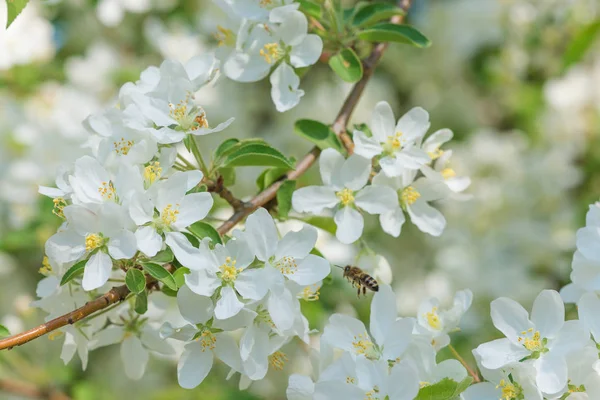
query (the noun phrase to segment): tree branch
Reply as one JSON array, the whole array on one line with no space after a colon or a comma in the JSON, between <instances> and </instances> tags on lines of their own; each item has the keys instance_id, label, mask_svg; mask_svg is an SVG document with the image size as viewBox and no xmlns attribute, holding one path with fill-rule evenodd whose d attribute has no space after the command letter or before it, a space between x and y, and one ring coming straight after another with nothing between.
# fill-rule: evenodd
<instances>
[{"instance_id":1,"label":"tree branch","mask_svg":"<svg viewBox=\"0 0 600 400\"><path fill-rule=\"evenodd\" d=\"M120 286L112 289L104 295L88 303L79 309L50 321L28 331L0 340L0 350L9 349L15 346L19 346L68 324L72 324L93 313L124 299L129 292L126 286ZM217 229L220 235L224 235L255 210L272 200L285 180L293 180L302 176L319 157L321 150L315 146L296 165L296 169L291 171L246 203L236 199L231 195L229 202L234 207L235 213ZM332 129L340 138L350 155L353 151L354 145L346 130L346 126L363 93L366 86L383 54L387 47L387 43L377 43L364 63L363 77L355 84L342 106L332 125ZM412 0L400 0L400 7L406 11L410 8ZM405 19L403 15L392 18L392 22L400 23Z\"/></svg>"},{"instance_id":2,"label":"tree branch","mask_svg":"<svg viewBox=\"0 0 600 400\"><path fill-rule=\"evenodd\" d=\"M225 200L233 207L234 211L241 209L245 206L245 203L241 200L235 197L229 189L224 186L224 180L222 176L218 176L216 183L212 181L207 182L208 191L215 193Z\"/></svg>"},{"instance_id":3,"label":"tree branch","mask_svg":"<svg viewBox=\"0 0 600 400\"><path fill-rule=\"evenodd\" d=\"M8 379L0 379L0 392L10 393L20 397L27 397L35 399L60 400L70 400L70 397L59 391L54 389L46 389L40 388L32 384Z\"/></svg>"}]
</instances>

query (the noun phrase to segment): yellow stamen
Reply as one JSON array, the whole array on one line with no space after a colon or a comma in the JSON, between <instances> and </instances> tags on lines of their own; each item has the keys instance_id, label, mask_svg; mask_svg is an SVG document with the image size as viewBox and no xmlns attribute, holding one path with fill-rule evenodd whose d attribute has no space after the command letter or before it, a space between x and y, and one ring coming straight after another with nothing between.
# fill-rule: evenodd
<instances>
[{"instance_id":1,"label":"yellow stamen","mask_svg":"<svg viewBox=\"0 0 600 400\"><path fill-rule=\"evenodd\" d=\"M270 365L273 366L274 369L278 370L282 370L286 361L288 361L286 354L280 351L276 351L268 357Z\"/></svg>"},{"instance_id":2,"label":"yellow stamen","mask_svg":"<svg viewBox=\"0 0 600 400\"><path fill-rule=\"evenodd\" d=\"M516 399L521 394L521 390L514 385L510 382L502 379L496 387L497 389L501 389L502 393L502 396L500 400L512 400Z\"/></svg>"},{"instance_id":3,"label":"yellow stamen","mask_svg":"<svg viewBox=\"0 0 600 400\"><path fill-rule=\"evenodd\" d=\"M456 176L456 172L451 168L446 168L441 171L441 174L444 179L448 179Z\"/></svg>"},{"instance_id":4,"label":"yellow stamen","mask_svg":"<svg viewBox=\"0 0 600 400\"><path fill-rule=\"evenodd\" d=\"M91 251L96 249L97 248L102 246L104 242L103 238L98 234L93 233L95 234L88 234L85 239L86 252L87 251Z\"/></svg>"},{"instance_id":5,"label":"yellow stamen","mask_svg":"<svg viewBox=\"0 0 600 400\"><path fill-rule=\"evenodd\" d=\"M188 98L186 96L186 99L181 101L176 105L169 103L169 109L170 107L169 115L174 119L179 122L184 119L187 115L187 102Z\"/></svg>"},{"instance_id":6,"label":"yellow stamen","mask_svg":"<svg viewBox=\"0 0 600 400\"><path fill-rule=\"evenodd\" d=\"M396 132L394 136L388 136L387 141L388 146L390 147L392 151L396 151L402 147L402 143L401 138L403 134L401 133L403 132Z\"/></svg>"},{"instance_id":7,"label":"yellow stamen","mask_svg":"<svg viewBox=\"0 0 600 400\"><path fill-rule=\"evenodd\" d=\"M67 204L64 198L60 197L58 197L53 199L53 202L54 206L52 212L55 215L59 217L65 219L64 212L63 213L64 208Z\"/></svg>"},{"instance_id":8,"label":"yellow stamen","mask_svg":"<svg viewBox=\"0 0 600 400\"><path fill-rule=\"evenodd\" d=\"M340 201L344 207L354 202L355 197L354 199L353 191L347 188L344 188L343 190L336 193L336 195L340 200Z\"/></svg>"},{"instance_id":9,"label":"yellow stamen","mask_svg":"<svg viewBox=\"0 0 600 400\"><path fill-rule=\"evenodd\" d=\"M292 257L286 256L276 262L274 266L282 273L285 274L293 274L297 271L298 267L296 262L294 258Z\"/></svg>"},{"instance_id":10,"label":"yellow stamen","mask_svg":"<svg viewBox=\"0 0 600 400\"><path fill-rule=\"evenodd\" d=\"M207 330L206 330L195 340L199 341L202 347L202 352L205 352L207 350L212 350L214 349L216 345L217 339L213 333Z\"/></svg>"},{"instance_id":11,"label":"yellow stamen","mask_svg":"<svg viewBox=\"0 0 600 400\"><path fill-rule=\"evenodd\" d=\"M225 282L232 282L236 280L238 274L242 272L243 268L235 268L236 260L234 260L230 257L226 257L224 265L223 263L219 268L221 272L221 279Z\"/></svg>"},{"instance_id":12,"label":"yellow stamen","mask_svg":"<svg viewBox=\"0 0 600 400\"><path fill-rule=\"evenodd\" d=\"M440 330L441 328L441 321L437 313L438 308L437 307L433 307L431 311L424 314L425 318L426 318L428 323L433 329Z\"/></svg>"},{"instance_id":13,"label":"yellow stamen","mask_svg":"<svg viewBox=\"0 0 600 400\"><path fill-rule=\"evenodd\" d=\"M132 140L125 140L123 137L118 141L113 142L115 152L120 155L127 155L131 148L136 143Z\"/></svg>"},{"instance_id":14,"label":"yellow stamen","mask_svg":"<svg viewBox=\"0 0 600 400\"><path fill-rule=\"evenodd\" d=\"M380 398L376 395L379 393L379 390L378 386L374 386L373 389L365 393L365 400L376 400Z\"/></svg>"},{"instance_id":15,"label":"yellow stamen","mask_svg":"<svg viewBox=\"0 0 600 400\"><path fill-rule=\"evenodd\" d=\"M220 25L217 25L218 32L214 33L214 37L217 41L219 46L224 46L233 47L235 44L235 37L233 31L229 29L225 28Z\"/></svg>"},{"instance_id":16,"label":"yellow stamen","mask_svg":"<svg viewBox=\"0 0 600 400\"><path fill-rule=\"evenodd\" d=\"M369 355L366 353L370 353L374 346L373 342L372 342L369 337L366 333L364 334L359 334L358 336L354 336L354 340L352 344L356 353L358 354Z\"/></svg>"},{"instance_id":17,"label":"yellow stamen","mask_svg":"<svg viewBox=\"0 0 600 400\"><path fill-rule=\"evenodd\" d=\"M196 116L194 119L195 124L192 126L191 130L196 130L200 128L208 128L209 126L206 117L206 116L203 112L203 114Z\"/></svg>"},{"instance_id":18,"label":"yellow stamen","mask_svg":"<svg viewBox=\"0 0 600 400\"><path fill-rule=\"evenodd\" d=\"M49 262L49 260L47 256L44 256L43 259L42 263L42 267L39 269L39 273L40 273L46 276L50 275L52 272L52 268Z\"/></svg>"},{"instance_id":19,"label":"yellow stamen","mask_svg":"<svg viewBox=\"0 0 600 400\"><path fill-rule=\"evenodd\" d=\"M346 383L351 384L355 384L356 381L355 378L348 376L346 378Z\"/></svg>"},{"instance_id":20,"label":"yellow stamen","mask_svg":"<svg viewBox=\"0 0 600 400\"><path fill-rule=\"evenodd\" d=\"M260 50L259 53L265 60L267 63L272 64L278 60L282 57L284 53L278 43L269 43L264 45L263 49Z\"/></svg>"},{"instance_id":21,"label":"yellow stamen","mask_svg":"<svg viewBox=\"0 0 600 400\"><path fill-rule=\"evenodd\" d=\"M153 184L154 182L160 178L162 173L162 169L159 162L155 161L156 162L150 162L148 166L145 167L144 172L144 178L149 185Z\"/></svg>"},{"instance_id":22,"label":"yellow stamen","mask_svg":"<svg viewBox=\"0 0 600 400\"><path fill-rule=\"evenodd\" d=\"M315 301L319 300L319 294L320 296L319 288L315 283L314 285L306 286L301 293L299 297L306 301Z\"/></svg>"},{"instance_id":23,"label":"yellow stamen","mask_svg":"<svg viewBox=\"0 0 600 400\"><path fill-rule=\"evenodd\" d=\"M175 222L177 221L177 217L179 213L178 206L179 208L179 204L175 204L174 208L172 204L167 204L167 205L163 210L161 213L161 219L164 225L169 226Z\"/></svg>"},{"instance_id":24,"label":"yellow stamen","mask_svg":"<svg viewBox=\"0 0 600 400\"><path fill-rule=\"evenodd\" d=\"M101 195L103 199L108 200L115 200L116 196L116 190L111 180L107 182L101 182L101 186L98 189L98 191Z\"/></svg>"},{"instance_id":25,"label":"yellow stamen","mask_svg":"<svg viewBox=\"0 0 600 400\"><path fill-rule=\"evenodd\" d=\"M419 197L421 197L420 193L413 187L412 186L408 186L402 191L401 195L401 199L402 203L406 205L410 205L414 204Z\"/></svg>"},{"instance_id":26,"label":"yellow stamen","mask_svg":"<svg viewBox=\"0 0 600 400\"><path fill-rule=\"evenodd\" d=\"M518 338L518 342L522 344L527 350L534 352L543 350L544 346L542 342L541 336L539 331L533 331L533 328L530 328L526 331L521 332L521 336Z\"/></svg>"},{"instance_id":27,"label":"yellow stamen","mask_svg":"<svg viewBox=\"0 0 600 400\"><path fill-rule=\"evenodd\" d=\"M431 159L431 160L435 160L440 157L444 154L444 151L438 148L438 149L433 150L435 151L428 152L428 154Z\"/></svg>"}]
</instances>

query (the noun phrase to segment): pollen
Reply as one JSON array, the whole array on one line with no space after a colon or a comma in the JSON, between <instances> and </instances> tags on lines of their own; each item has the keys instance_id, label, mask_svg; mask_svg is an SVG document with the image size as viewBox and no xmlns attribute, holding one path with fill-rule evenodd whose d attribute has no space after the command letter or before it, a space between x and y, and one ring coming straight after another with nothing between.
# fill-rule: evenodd
<instances>
[{"instance_id":1,"label":"pollen","mask_svg":"<svg viewBox=\"0 0 600 400\"><path fill-rule=\"evenodd\" d=\"M451 168L446 168L441 171L441 174L444 179L448 179L452 178L456 176L456 172Z\"/></svg>"},{"instance_id":2,"label":"pollen","mask_svg":"<svg viewBox=\"0 0 600 400\"><path fill-rule=\"evenodd\" d=\"M319 287L315 284L304 287L299 297L300 298L306 301L315 301L319 300L320 293L319 291Z\"/></svg>"},{"instance_id":3,"label":"pollen","mask_svg":"<svg viewBox=\"0 0 600 400\"><path fill-rule=\"evenodd\" d=\"M264 58L267 63L272 64L278 60L282 57L284 53L279 44L277 43L269 43L264 45L264 47L260 50L259 54Z\"/></svg>"},{"instance_id":4,"label":"pollen","mask_svg":"<svg viewBox=\"0 0 600 400\"><path fill-rule=\"evenodd\" d=\"M437 307L433 307L431 311L424 314L425 318L426 318L428 323L433 329L440 330L441 328L441 321L437 313L438 308Z\"/></svg>"},{"instance_id":5,"label":"pollen","mask_svg":"<svg viewBox=\"0 0 600 400\"><path fill-rule=\"evenodd\" d=\"M346 378L346 383L351 384L355 384L356 382L355 378L348 376Z\"/></svg>"},{"instance_id":6,"label":"pollen","mask_svg":"<svg viewBox=\"0 0 600 400\"><path fill-rule=\"evenodd\" d=\"M388 136L387 140L387 144L391 150L392 151L396 151L402 147L402 140L401 140L403 133L401 132L397 132L392 136Z\"/></svg>"},{"instance_id":7,"label":"pollen","mask_svg":"<svg viewBox=\"0 0 600 400\"><path fill-rule=\"evenodd\" d=\"M294 274L298 269L297 263L296 262L294 258L289 256L285 256L276 262L274 266L282 273L285 274Z\"/></svg>"},{"instance_id":8,"label":"pollen","mask_svg":"<svg viewBox=\"0 0 600 400\"><path fill-rule=\"evenodd\" d=\"M438 148L438 149L433 150L435 151L428 152L428 154L431 159L431 160L435 160L440 157L444 154L444 151Z\"/></svg>"},{"instance_id":9,"label":"pollen","mask_svg":"<svg viewBox=\"0 0 600 400\"><path fill-rule=\"evenodd\" d=\"M119 155L127 155L135 143L133 140L126 140L123 137L118 141L113 142L115 152Z\"/></svg>"},{"instance_id":10,"label":"pollen","mask_svg":"<svg viewBox=\"0 0 600 400\"><path fill-rule=\"evenodd\" d=\"M202 115L197 115L194 119L194 124L191 129L192 130L196 130L200 128L208 128L209 126L206 117L205 113L200 114Z\"/></svg>"},{"instance_id":11,"label":"pollen","mask_svg":"<svg viewBox=\"0 0 600 400\"><path fill-rule=\"evenodd\" d=\"M161 214L161 219L164 225L169 226L175 222L177 221L177 217L179 213L178 206L179 208L179 204L175 204L174 208L172 204L167 204L167 205L163 210Z\"/></svg>"},{"instance_id":12,"label":"pollen","mask_svg":"<svg viewBox=\"0 0 600 400\"><path fill-rule=\"evenodd\" d=\"M86 251L91 251L96 249L102 246L104 242L103 238L98 234L94 233L95 234L88 234L85 238L85 243Z\"/></svg>"},{"instance_id":13,"label":"pollen","mask_svg":"<svg viewBox=\"0 0 600 400\"><path fill-rule=\"evenodd\" d=\"M344 188L343 190L336 193L336 195L339 199L343 206L346 206L353 203L355 199L353 193L353 191L347 188Z\"/></svg>"},{"instance_id":14,"label":"pollen","mask_svg":"<svg viewBox=\"0 0 600 400\"><path fill-rule=\"evenodd\" d=\"M357 354L362 354L366 356L370 353L374 346L373 342L372 342L369 337L366 333L364 334L359 334L358 336L354 336L354 340L352 343L353 347Z\"/></svg>"},{"instance_id":15,"label":"pollen","mask_svg":"<svg viewBox=\"0 0 600 400\"><path fill-rule=\"evenodd\" d=\"M226 257L224 265L223 263L219 268L221 272L221 279L225 282L232 282L236 280L238 274L242 272L243 268L235 268L236 261L230 257Z\"/></svg>"},{"instance_id":16,"label":"pollen","mask_svg":"<svg viewBox=\"0 0 600 400\"><path fill-rule=\"evenodd\" d=\"M43 259L42 263L42 267L39 269L39 273L46 276L50 275L52 271L52 268L49 262L49 260L47 256L44 256Z\"/></svg>"},{"instance_id":17,"label":"pollen","mask_svg":"<svg viewBox=\"0 0 600 400\"><path fill-rule=\"evenodd\" d=\"M529 328L527 331L523 331L517 341L522 344L526 349L533 352L540 351L544 349L544 345L542 341L541 336L539 331L534 332L533 328Z\"/></svg>"},{"instance_id":18,"label":"pollen","mask_svg":"<svg viewBox=\"0 0 600 400\"><path fill-rule=\"evenodd\" d=\"M280 351L277 351L273 353L268 357L270 365L273 366L274 369L278 370L282 370L285 364L288 360L288 358L285 353L284 353Z\"/></svg>"},{"instance_id":19,"label":"pollen","mask_svg":"<svg viewBox=\"0 0 600 400\"><path fill-rule=\"evenodd\" d=\"M101 186L97 189L103 199L108 200L115 200L116 198L116 190L111 180L107 182L101 182Z\"/></svg>"},{"instance_id":20,"label":"pollen","mask_svg":"<svg viewBox=\"0 0 600 400\"><path fill-rule=\"evenodd\" d=\"M514 400L518 398L521 394L521 390L516 386L510 382L502 379L496 387L497 389L501 389L502 394L500 395L502 396L500 400Z\"/></svg>"},{"instance_id":21,"label":"pollen","mask_svg":"<svg viewBox=\"0 0 600 400\"><path fill-rule=\"evenodd\" d=\"M411 205L415 203L419 197L421 197L420 193L412 186L408 186L402 191L401 196L401 200L403 204L407 205Z\"/></svg>"},{"instance_id":22,"label":"pollen","mask_svg":"<svg viewBox=\"0 0 600 400\"><path fill-rule=\"evenodd\" d=\"M213 36L217 41L219 46L224 46L233 47L235 44L235 37L233 31L229 29L225 28L220 25L217 25L217 32Z\"/></svg>"},{"instance_id":23,"label":"pollen","mask_svg":"<svg viewBox=\"0 0 600 400\"><path fill-rule=\"evenodd\" d=\"M67 204L64 198L60 197L58 197L53 199L53 204L54 204L53 208L52 213L57 216L64 219L65 217L63 212L64 208Z\"/></svg>"},{"instance_id":24,"label":"pollen","mask_svg":"<svg viewBox=\"0 0 600 400\"><path fill-rule=\"evenodd\" d=\"M379 390L378 386L374 386L373 389L365 393L365 400L378 400L379 398L378 396Z\"/></svg>"},{"instance_id":25,"label":"pollen","mask_svg":"<svg viewBox=\"0 0 600 400\"><path fill-rule=\"evenodd\" d=\"M214 349L216 345L217 339L213 333L208 330L206 330L202 332L202 333L196 340L200 342L202 348L202 352L205 352L207 350L212 350Z\"/></svg>"},{"instance_id":26,"label":"pollen","mask_svg":"<svg viewBox=\"0 0 600 400\"><path fill-rule=\"evenodd\" d=\"M153 184L154 182L160 178L162 173L162 169L159 162L155 161L156 162L150 162L148 166L145 167L144 172L144 178L149 185Z\"/></svg>"}]
</instances>

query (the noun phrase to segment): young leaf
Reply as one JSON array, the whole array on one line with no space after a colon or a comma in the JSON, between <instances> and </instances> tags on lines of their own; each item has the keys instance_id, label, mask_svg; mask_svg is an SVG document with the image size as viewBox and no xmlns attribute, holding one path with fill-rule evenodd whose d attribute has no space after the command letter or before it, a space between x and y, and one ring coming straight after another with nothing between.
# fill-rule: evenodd
<instances>
[{"instance_id":1,"label":"young leaf","mask_svg":"<svg viewBox=\"0 0 600 400\"><path fill-rule=\"evenodd\" d=\"M226 156L221 166L226 167L257 166L287 167L293 170L293 167L287 158L282 153L265 143L247 143L237 147Z\"/></svg>"},{"instance_id":2,"label":"young leaf","mask_svg":"<svg viewBox=\"0 0 600 400\"><path fill-rule=\"evenodd\" d=\"M370 3L359 9L354 15L352 22L353 27L365 28L383 20L387 20L396 15L405 15L405 11L393 4L387 3Z\"/></svg>"},{"instance_id":3,"label":"young leaf","mask_svg":"<svg viewBox=\"0 0 600 400\"><path fill-rule=\"evenodd\" d=\"M22 11L28 3L28 0L6 0L7 10L7 23L6 28L8 28Z\"/></svg>"},{"instance_id":4,"label":"young leaf","mask_svg":"<svg viewBox=\"0 0 600 400\"><path fill-rule=\"evenodd\" d=\"M168 246L166 249L159 252L153 257L152 256L152 261L158 263L168 263L173 261L174 257L174 255L172 251Z\"/></svg>"},{"instance_id":5,"label":"young leaf","mask_svg":"<svg viewBox=\"0 0 600 400\"><path fill-rule=\"evenodd\" d=\"M185 267L181 267L176 270L173 274L173 276L178 287L178 288L182 287L185 283L185 275L189 273L190 271L189 269Z\"/></svg>"},{"instance_id":6,"label":"young leaf","mask_svg":"<svg viewBox=\"0 0 600 400\"><path fill-rule=\"evenodd\" d=\"M234 184L235 184L236 178L236 173L234 168L220 168L219 167L218 172L223 178L223 184L226 186L230 186Z\"/></svg>"},{"instance_id":7,"label":"young leaf","mask_svg":"<svg viewBox=\"0 0 600 400\"><path fill-rule=\"evenodd\" d=\"M126 273L125 282L128 289L133 293L138 294L145 290L146 283L144 274L139 270L134 268L130 268Z\"/></svg>"},{"instance_id":8,"label":"young leaf","mask_svg":"<svg viewBox=\"0 0 600 400\"><path fill-rule=\"evenodd\" d=\"M227 151L236 145L240 142L239 139L233 138L226 140L220 144L214 152L214 157L215 159L220 157L224 155Z\"/></svg>"},{"instance_id":9,"label":"young leaf","mask_svg":"<svg viewBox=\"0 0 600 400\"><path fill-rule=\"evenodd\" d=\"M342 146L338 138L332 130L326 125L317 121L306 119L296 120L294 127L294 132L299 135L309 140L322 149L333 148L340 151L342 150Z\"/></svg>"},{"instance_id":10,"label":"young leaf","mask_svg":"<svg viewBox=\"0 0 600 400\"><path fill-rule=\"evenodd\" d=\"M316 216L311 216L301 219L305 222L311 225L321 229L333 235L336 233L337 227L332 217Z\"/></svg>"},{"instance_id":11,"label":"young leaf","mask_svg":"<svg viewBox=\"0 0 600 400\"><path fill-rule=\"evenodd\" d=\"M263 191L264 189L268 187L284 175L290 168L268 168L263 171L257 178L256 183L259 191Z\"/></svg>"},{"instance_id":12,"label":"young leaf","mask_svg":"<svg viewBox=\"0 0 600 400\"><path fill-rule=\"evenodd\" d=\"M300 5L299 10L305 13L306 15L311 16L319 20L320 19L322 18L322 11L321 7L318 3L308 0L297 0Z\"/></svg>"},{"instance_id":13,"label":"young leaf","mask_svg":"<svg viewBox=\"0 0 600 400\"><path fill-rule=\"evenodd\" d=\"M581 60L585 55L588 50L594 43L600 33L600 20L596 20L590 24L584 26L576 33L568 45L564 53L563 60L563 68L566 69L573 64Z\"/></svg>"},{"instance_id":14,"label":"young leaf","mask_svg":"<svg viewBox=\"0 0 600 400\"><path fill-rule=\"evenodd\" d=\"M173 290L166 286L164 286L161 288L161 292L170 297L177 297L177 291L175 290Z\"/></svg>"},{"instance_id":15,"label":"young leaf","mask_svg":"<svg viewBox=\"0 0 600 400\"><path fill-rule=\"evenodd\" d=\"M135 312L141 315L145 314L147 311L148 307L148 303L147 292L144 290L136 295L135 303L134 308Z\"/></svg>"},{"instance_id":16,"label":"young leaf","mask_svg":"<svg viewBox=\"0 0 600 400\"><path fill-rule=\"evenodd\" d=\"M159 281L163 283L173 290L177 290L177 286L173 277L171 273L161 266L157 264L151 263L142 263L143 269L150 275Z\"/></svg>"},{"instance_id":17,"label":"young leaf","mask_svg":"<svg viewBox=\"0 0 600 400\"><path fill-rule=\"evenodd\" d=\"M453 400L457 398L461 392L465 390L469 386L472 381L472 377L467 377L460 382L457 382L449 378L445 378L434 384L422 387L419 392L415 400Z\"/></svg>"},{"instance_id":18,"label":"young leaf","mask_svg":"<svg viewBox=\"0 0 600 400\"><path fill-rule=\"evenodd\" d=\"M62 286L69 282L80 275L83 274L85 266L87 262L87 260L82 260L75 264L70 268L66 271L61 280L60 285Z\"/></svg>"},{"instance_id":19,"label":"young leaf","mask_svg":"<svg viewBox=\"0 0 600 400\"><path fill-rule=\"evenodd\" d=\"M287 219L289 212L292 207L292 196L294 191L296 187L296 180L289 180L284 182L277 192L276 194L278 206L278 211L279 217L283 219Z\"/></svg>"},{"instance_id":20,"label":"young leaf","mask_svg":"<svg viewBox=\"0 0 600 400\"><path fill-rule=\"evenodd\" d=\"M363 68L361 60L351 48L345 48L333 56L329 60L329 64L332 70L344 81L352 83L356 82L362 78L363 72Z\"/></svg>"},{"instance_id":21,"label":"young leaf","mask_svg":"<svg viewBox=\"0 0 600 400\"><path fill-rule=\"evenodd\" d=\"M362 31L357 34L358 38L364 40L372 42L392 42L409 44L421 48L429 47L432 43L424 35L413 27L408 25L401 25L389 23L381 23Z\"/></svg>"},{"instance_id":22,"label":"young leaf","mask_svg":"<svg viewBox=\"0 0 600 400\"><path fill-rule=\"evenodd\" d=\"M207 237L211 239L214 244L218 243L222 244L222 240L219 234L216 229L207 223L200 221L198 221L187 228L193 235L200 239Z\"/></svg>"},{"instance_id":23,"label":"young leaf","mask_svg":"<svg viewBox=\"0 0 600 400\"><path fill-rule=\"evenodd\" d=\"M1 325L0 326L0 338L2 337L6 337L10 336L10 332L9 331L5 326Z\"/></svg>"}]
</instances>

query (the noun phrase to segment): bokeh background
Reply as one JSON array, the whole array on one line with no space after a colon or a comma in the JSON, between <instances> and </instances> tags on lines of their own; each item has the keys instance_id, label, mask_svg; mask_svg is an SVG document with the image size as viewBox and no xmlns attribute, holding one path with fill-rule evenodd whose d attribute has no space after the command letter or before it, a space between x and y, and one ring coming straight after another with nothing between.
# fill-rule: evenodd
<instances>
[{"instance_id":1,"label":"bokeh background","mask_svg":"<svg viewBox=\"0 0 600 400\"><path fill-rule=\"evenodd\" d=\"M470 288L475 294L474 304L463 320L462 331L452 335L458 349L471 364L470 348L498 336L489 320L489 301L499 296L509 296L529 306L541 288L558 289L567 283L576 230L583 225L587 206L600 197L600 3L596 0L415 0L409 19L434 42L426 51L395 45L388 50L353 117L353 123L368 122L376 101L388 100L398 116L415 105L430 111L432 130L447 127L455 132L453 167L460 175L470 175L473 181L464 198L439 204L449 223L441 238L426 237L408 222L398 240L380 233L376 220L367 220L366 244L381 257L362 257L361 264L374 263L379 279L393 282L401 315L414 316L419 303L431 295L449 303L456 290ZM35 298L44 241L53 233L60 221L51 213L52 201L37 195L37 184L52 184L57 167L79 156L87 135L80 123L87 115L113 104L121 84L138 78L143 69L170 57L183 61L217 46L213 34L226 17L208 0L61 0L41 2L33 0L7 31L0 31L0 322L14 332L35 326L45 314L29 305ZM283 399L289 373L308 370L307 348L294 342L283 348L290 360L282 371L269 372L268 378L239 393L237 376L226 382L227 369L218 366L200 387L189 392L177 386L174 360L152 357L143 380L132 383L123 375L118 346L92 351L88 368L84 372L77 357L65 366L59 357L62 341L43 337L21 348L0 353L0 379L13 379L39 387L54 386L76 399ZM268 82L241 84L221 79L218 84L200 92L201 102L216 121L235 115L236 122L221 134L203 138L205 154L226 138L263 137L290 156L301 157L312 145L293 134L293 122L301 117L331 122L351 86L340 81L325 65L318 65L303 77L302 85L307 94L296 109L279 115L270 101ZM321 290L321 301L303 304L312 328L321 329L331 313L342 310L368 321L369 300L359 299L337 273ZM333 263L355 262L359 249L341 245L322 231L318 247ZM242 170L232 190L242 198L256 191L255 179L260 170ZM312 167L302 183L318 182L318 170ZM0 26L5 26L6 5L0 0ZM0 392L1 399L20 399L12 394ZM450 357L446 349L439 356Z\"/></svg>"}]
</instances>

